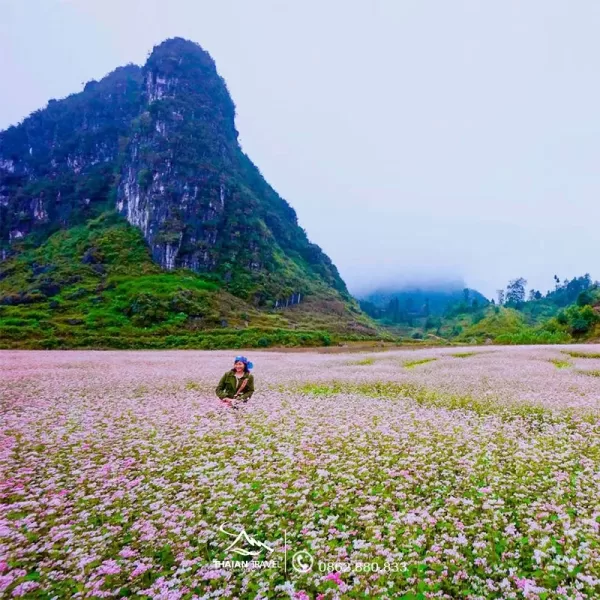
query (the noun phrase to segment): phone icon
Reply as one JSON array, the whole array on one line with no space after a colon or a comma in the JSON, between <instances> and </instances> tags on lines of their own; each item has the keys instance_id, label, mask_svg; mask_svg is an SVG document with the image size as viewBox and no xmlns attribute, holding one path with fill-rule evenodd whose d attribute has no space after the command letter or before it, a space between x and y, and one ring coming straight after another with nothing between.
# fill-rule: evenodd
<instances>
[{"instance_id":1,"label":"phone icon","mask_svg":"<svg viewBox=\"0 0 600 600\"><path fill-rule=\"evenodd\" d=\"M312 568L314 561L313 557L308 551L302 550L295 553L292 558L292 566L294 570L300 573L305 573L309 572Z\"/></svg>"}]
</instances>

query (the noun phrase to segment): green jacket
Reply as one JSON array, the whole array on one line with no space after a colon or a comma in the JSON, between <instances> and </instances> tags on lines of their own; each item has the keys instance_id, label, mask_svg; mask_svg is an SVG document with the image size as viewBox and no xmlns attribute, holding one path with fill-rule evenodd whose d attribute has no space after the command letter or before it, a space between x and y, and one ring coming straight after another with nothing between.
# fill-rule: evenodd
<instances>
[{"instance_id":1,"label":"green jacket","mask_svg":"<svg viewBox=\"0 0 600 600\"><path fill-rule=\"evenodd\" d=\"M248 400L254 394L254 378L252 374L248 373L244 373L238 382L234 372L230 370L225 373L221 379L216 389L217 396L222 399L227 398L234 398L238 389L243 385L243 382L247 380L242 392L239 397L242 400Z\"/></svg>"}]
</instances>

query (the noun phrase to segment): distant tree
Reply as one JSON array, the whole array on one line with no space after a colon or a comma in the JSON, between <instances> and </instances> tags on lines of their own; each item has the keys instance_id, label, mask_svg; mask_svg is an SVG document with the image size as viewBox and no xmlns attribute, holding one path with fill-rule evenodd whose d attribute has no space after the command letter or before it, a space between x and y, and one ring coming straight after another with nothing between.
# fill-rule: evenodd
<instances>
[{"instance_id":1,"label":"distant tree","mask_svg":"<svg viewBox=\"0 0 600 600\"><path fill-rule=\"evenodd\" d=\"M386 316L391 322L396 324L400 322L400 306L398 297L393 297L389 302L386 312Z\"/></svg>"},{"instance_id":2,"label":"distant tree","mask_svg":"<svg viewBox=\"0 0 600 600\"><path fill-rule=\"evenodd\" d=\"M592 306L594 302L594 295L588 290L584 290L578 295L577 300L577 305L581 307L586 306Z\"/></svg>"},{"instance_id":3,"label":"distant tree","mask_svg":"<svg viewBox=\"0 0 600 600\"><path fill-rule=\"evenodd\" d=\"M538 289L535 293L535 300L539 300L543 298L543 296L542 294Z\"/></svg>"},{"instance_id":4,"label":"distant tree","mask_svg":"<svg viewBox=\"0 0 600 600\"><path fill-rule=\"evenodd\" d=\"M405 306L406 314L406 320L407 324L411 327L413 326L413 314L414 310L413 309L414 305L413 302L413 298L409 296L406 300Z\"/></svg>"},{"instance_id":5,"label":"distant tree","mask_svg":"<svg viewBox=\"0 0 600 600\"><path fill-rule=\"evenodd\" d=\"M555 275L556 286L554 291L547 293L547 299L551 300L554 304L560 307L565 307L577 301L577 299L580 293L591 288L592 286L592 280L589 274L585 274L584 276L576 277L571 280L566 279L562 286Z\"/></svg>"},{"instance_id":6,"label":"distant tree","mask_svg":"<svg viewBox=\"0 0 600 600\"><path fill-rule=\"evenodd\" d=\"M470 291L468 288L464 288L463 290L463 294L464 302L467 306L468 307L470 303L469 301L470 295Z\"/></svg>"},{"instance_id":7,"label":"distant tree","mask_svg":"<svg viewBox=\"0 0 600 600\"><path fill-rule=\"evenodd\" d=\"M556 319L560 324L567 325L571 333L575 335L581 335L589 332L596 323L600 320L600 316L595 312L592 306L587 305L583 306L571 305L557 315Z\"/></svg>"},{"instance_id":8,"label":"distant tree","mask_svg":"<svg viewBox=\"0 0 600 600\"><path fill-rule=\"evenodd\" d=\"M485 313L482 309L481 311L477 311L473 313L472 318L472 323L473 325L478 323L484 319L485 317Z\"/></svg>"},{"instance_id":9,"label":"distant tree","mask_svg":"<svg viewBox=\"0 0 600 600\"><path fill-rule=\"evenodd\" d=\"M424 330L426 331L433 328L437 327L439 323L439 319L434 318L432 317L428 317L425 322L424 326Z\"/></svg>"},{"instance_id":10,"label":"distant tree","mask_svg":"<svg viewBox=\"0 0 600 600\"><path fill-rule=\"evenodd\" d=\"M506 299L506 303L511 305L517 308L521 307L525 300L526 294L525 290L525 286L527 282L524 278L521 277L510 281L507 287Z\"/></svg>"},{"instance_id":11,"label":"distant tree","mask_svg":"<svg viewBox=\"0 0 600 600\"><path fill-rule=\"evenodd\" d=\"M359 303L361 310L373 318L378 319L382 318L384 311L371 302L364 300L360 300Z\"/></svg>"},{"instance_id":12,"label":"distant tree","mask_svg":"<svg viewBox=\"0 0 600 600\"><path fill-rule=\"evenodd\" d=\"M498 305L500 305L500 306L504 304L505 294L504 290L503 289L499 289L498 291L497 289Z\"/></svg>"}]
</instances>

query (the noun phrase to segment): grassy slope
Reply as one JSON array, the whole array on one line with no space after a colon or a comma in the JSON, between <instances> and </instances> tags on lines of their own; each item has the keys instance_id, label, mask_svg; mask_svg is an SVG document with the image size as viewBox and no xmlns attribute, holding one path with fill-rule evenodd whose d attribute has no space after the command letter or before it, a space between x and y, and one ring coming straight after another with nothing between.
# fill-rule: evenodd
<instances>
[{"instance_id":1,"label":"grassy slope","mask_svg":"<svg viewBox=\"0 0 600 600\"><path fill-rule=\"evenodd\" d=\"M152 261L140 232L115 215L108 213L83 225L57 232L39 247L24 249L19 255L0 265L0 347L26 348L81 347L179 347L212 348L282 345L323 345L339 339L357 339L377 335L371 322L350 303L344 303L335 292L324 289L301 305L279 312L260 311L224 290L217 278L200 276L187 270L164 272Z\"/></svg>"},{"instance_id":2,"label":"grassy slope","mask_svg":"<svg viewBox=\"0 0 600 600\"><path fill-rule=\"evenodd\" d=\"M477 322L466 326L457 339L461 341L473 343L481 343L489 340L501 344L530 344L563 343L575 341L587 341L593 338L595 334L593 330L587 335L574 335L567 325L562 326L556 323L556 319L546 319L532 320L530 315L511 308L499 307L489 307L486 311L484 317Z\"/></svg>"}]
</instances>

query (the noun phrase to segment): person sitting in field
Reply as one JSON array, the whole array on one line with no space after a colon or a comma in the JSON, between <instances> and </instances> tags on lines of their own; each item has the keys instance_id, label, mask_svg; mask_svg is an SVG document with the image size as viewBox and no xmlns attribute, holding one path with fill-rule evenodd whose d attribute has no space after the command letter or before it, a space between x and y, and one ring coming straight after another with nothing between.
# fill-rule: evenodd
<instances>
[{"instance_id":1,"label":"person sitting in field","mask_svg":"<svg viewBox=\"0 0 600 600\"><path fill-rule=\"evenodd\" d=\"M221 379L216 389L217 396L226 403L236 409L239 402L246 403L252 396L254 392L254 378L250 371L254 366L245 356L236 356L234 362L234 367L226 372Z\"/></svg>"}]
</instances>

